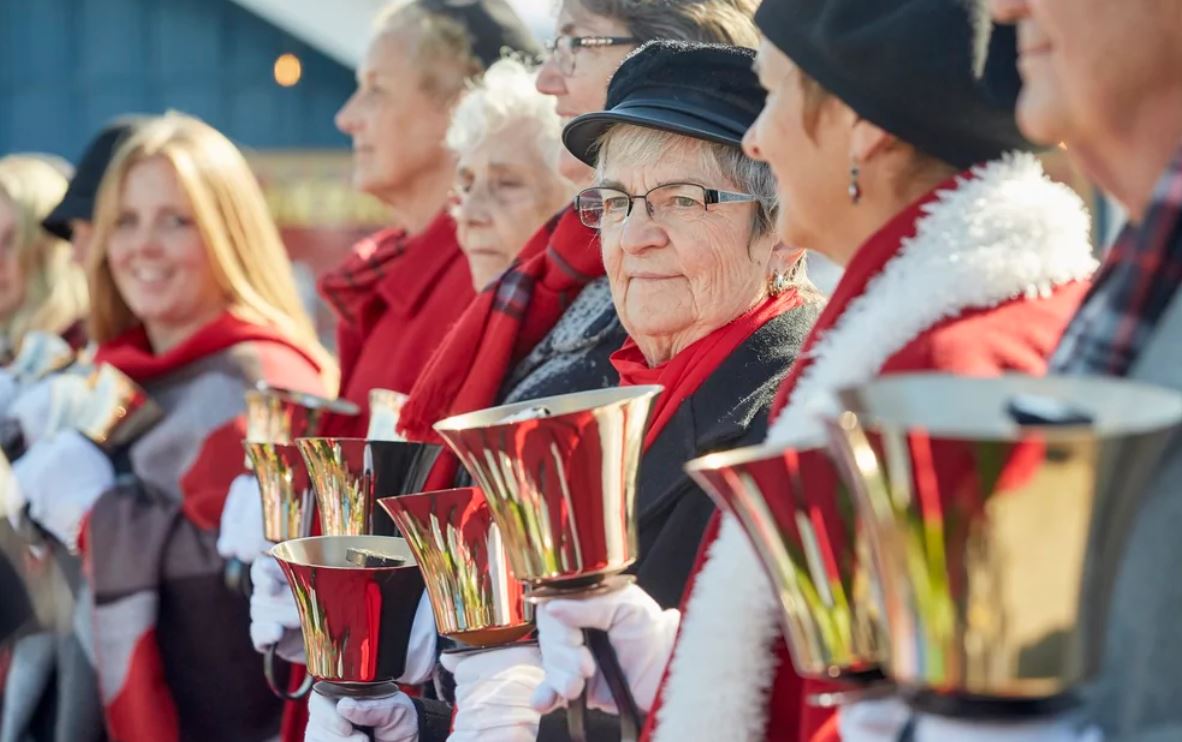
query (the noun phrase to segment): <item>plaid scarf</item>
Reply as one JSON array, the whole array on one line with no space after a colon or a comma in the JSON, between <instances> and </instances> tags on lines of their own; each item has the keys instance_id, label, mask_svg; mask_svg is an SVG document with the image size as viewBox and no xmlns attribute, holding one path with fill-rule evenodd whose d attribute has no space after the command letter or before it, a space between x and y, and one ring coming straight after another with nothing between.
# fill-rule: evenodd
<instances>
[{"instance_id":1,"label":"plaid scarf","mask_svg":"<svg viewBox=\"0 0 1182 742\"><path fill-rule=\"evenodd\" d=\"M405 435L412 440L437 440L432 424L448 416L481 409L495 404L502 385L515 364L546 336L586 284L604 274L597 233L581 224L574 208L567 208L535 233L509 269L479 295L460 318L426 366L401 413L400 425ZM441 455L428 482L428 488L451 487L458 464L452 455Z\"/></svg>"},{"instance_id":2,"label":"plaid scarf","mask_svg":"<svg viewBox=\"0 0 1182 742\"><path fill-rule=\"evenodd\" d=\"M1068 327L1051 361L1051 371L1059 373L1125 376L1149 339L1182 280L1182 152L1181 148L1155 187L1150 206L1140 223L1126 225L1107 255L1082 306Z\"/></svg>"},{"instance_id":3,"label":"plaid scarf","mask_svg":"<svg viewBox=\"0 0 1182 742\"><path fill-rule=\"evenodd\" d=\"M320 290L322 295L346 321L356 322L356 299L359 294L366 294L387 275L390 264L405 252L409 235L402 228L389 228L378 232L360 241L345 262L337 271L327 274L321 279Z\"/></svg>"}]
</instances>

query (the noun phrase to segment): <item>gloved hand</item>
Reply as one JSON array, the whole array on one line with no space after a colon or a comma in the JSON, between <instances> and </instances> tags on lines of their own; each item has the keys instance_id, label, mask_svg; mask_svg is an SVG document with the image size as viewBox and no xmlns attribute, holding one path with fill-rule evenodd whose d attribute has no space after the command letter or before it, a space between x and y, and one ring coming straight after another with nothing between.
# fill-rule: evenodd
<instances>
[{"instance_id":1,"label":"gloved hand","mask_svg":"<svg viewBox=\"0 0 1182 742\"><path fill-rule=\"evenodd\" d=\"M662 676L671 656L680 621L680 612L674 609L664 610L641 588L630 585L624 589L585 599L554 599L539 605L536 614L539 642L545 670L545 680L534 695L533 708L546 712L577 698L589 680L588 706L618 714L614 700L590 652L584 645L582 628L607 630L638 707L646 713L651 709Z\"/></svg>"},{"instance_id":2,"label":"gloved hand","mask_svg":"<svg viewBox=\"0 0 1182 742\"><path fill-rule=\"evenodd\" d=\"M1080 729L1078 724L1068 717L1015 723L995 723L957 720L924 714L917 719L914 737L915 742L944 742L951 739L960 742L1101 742L1102 734L1098 728Z\"/></svg>"},{"instance_id":3,"label":"gloved hand","mask_svg":"<svg viewBox=\"0 0 1182 742\"><path fill-rule=\"evenodd\" d=\"M251 565L252 592L250 602L251 625L250 629L251 639L256 651L263 653L272 645L276 646L276 653L284 660L295 663L306 664L301 628L297 608L286 577L276 560L269 556L260 556Z\"/></svg>"},{"instance_id":4,"label":"gloved hand","mask_svg":"<svg viewBox=\"0 0 1182 742\"><path fill-rule=\"evenodd\" d=\"M355 730L354 725L374 728L374 742L418 742L418 723L417 712L410 698L402 693L387 698L372 700L365 699L343 698L337 701L314 692L309 696L309 719L305 734L305 742L366 742L367 738L364 733Z\"/></svg>"},{"instance_id":5,"label":"gloved hand","mask_svg":"<svg viewBox=\"0 0 1182 742\"><path fill-rule=\"evenodd\" d=\"M21 391L12 402L6 416L18 419L25 442L26 449L30 449L50 431L53 400L53 393L52 389L56 376L50 376L35 383Z\"/></svg>"},{"instance_id":6,"label":"gloved hand","mask_svg":"<svg viewBox=\"0 0 1182 742\"><path fill-rule=\"evenodd\" d=\"M840 707L838 711L838 726L842 742L894 742L898 740L912 713L909 707L900 698L890 697L881 699L857 701Z\"/></svg>"},{"instance_id":7,"label":"gloved hand","mask_svg":"<svg viewBox=\"0 0 1182 742\"><path fill-rule=\"evenodd\" d=\"M17 378L11 373L4 369L0 369L0 416L6 415L9 407L19 395L21 390L21 386Z\"/></svg>"},{"instance_id":8,"label":"gloved hand","mask_svg":"<svg viewBox=\"0 0 1182 742\"><path fill-rule=\"evenodd\" d=\"M263 535L263 521L261 499L257 478L252 474L242 474L234 479L229 489L223 509L217 543L217 551L225 560L236 559L245 563L252 563L259 555L267 553L272 545Z\"/></svg>"},{"instance_id":9,"label":"gloved hand","mask_svg":"<svg viewBox=\"0 0 1182 742\"><path fill-rule=\"evenodd\" d=\"M409 638L407 656L403 675L395 679L400 683L410 685L420 685L432 677L436 664L437 630L428 593L424 590L416 611Z\"/></svg>"},{"instance_id":10,"label":"gloved hand","mask_svg":"<svg viewBox=\"0 0 1182 742\"><path fill-rule=\"evenodd\" d=\"M444 667L454 674L456 710L449 742L535 742L542 714L532 707L530 699L544 678L540 652L535 646L518 646L465 655L442 654L440 660Z\"/></svg>"},{"instance_id":11,"label":"gloved hand","mask_svg":"<svg viewBox=\"0 0 1182 742\"><path fill-rule=\"evenodd\" d=\"M79 528L83 519L103 493L115 483L115 470L103 450L76 431L66 429L40 442L14 465L13 472L23 497L28 503L30 517L51 533L71 550L76 549Z\"/></svg>"}]
</instances>

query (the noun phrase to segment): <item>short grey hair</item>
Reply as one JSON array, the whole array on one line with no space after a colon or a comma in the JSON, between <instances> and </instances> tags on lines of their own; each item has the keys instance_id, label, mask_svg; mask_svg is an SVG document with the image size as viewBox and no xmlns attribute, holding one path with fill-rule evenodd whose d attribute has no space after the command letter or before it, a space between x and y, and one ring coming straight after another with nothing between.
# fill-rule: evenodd
<instances>
[{"instance_id":1,"label":"short grey hair","mask_svg":"<svg viewBox=\"0 0 1182 742\"><path fill-rule=\"evenodd\" d=\"M740 191L755 196L758 202L752 236L761 237L773 231L779 206L775 179L768 164L751 159L739 147L694 138L662 130L627 124L618 124L607 130L599 139L595 148L597 178L603 180L608 150L615 157L634 162L654 161L674 150L696 152L703 160L704 164Z\"/></svg>"},{"instance_id":2,"label":"short grey hair","mask_svg":"<svg viewBox=\"0 0 1182 742\"><path fill-rule=\"evenodd\" d=\"M556 170L560 152L562 127L554 97L538 92L535 86L535 71L516 59L506 57L492 64L481 79L472 83L455 108L446 138L447 147L458 153L469 151L508 129L526 125L535 127L536 135L532 140L549 167Z\"/></svg>"}]
</instances>

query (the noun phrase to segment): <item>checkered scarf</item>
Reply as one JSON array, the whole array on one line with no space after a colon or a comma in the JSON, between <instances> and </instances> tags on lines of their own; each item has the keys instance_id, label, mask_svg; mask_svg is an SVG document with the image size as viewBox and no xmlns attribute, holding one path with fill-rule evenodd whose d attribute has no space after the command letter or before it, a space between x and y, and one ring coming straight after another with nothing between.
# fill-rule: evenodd
<instances>
[{"instance_id":1,"label":"checkered scarf","mask_svg":"<svg viewBox=\"0 0 1182 742\"><path fill-rule=\"evenodd\" d=\"M1139 223L1126 225L1107 255L1082 306L1068 327L1051 362L1051 371L1058 373L1125 376L1149 339L1182 280L1182 152L1181 148L1155 187L1150 207Z\"/></svg>"}]
</instances>

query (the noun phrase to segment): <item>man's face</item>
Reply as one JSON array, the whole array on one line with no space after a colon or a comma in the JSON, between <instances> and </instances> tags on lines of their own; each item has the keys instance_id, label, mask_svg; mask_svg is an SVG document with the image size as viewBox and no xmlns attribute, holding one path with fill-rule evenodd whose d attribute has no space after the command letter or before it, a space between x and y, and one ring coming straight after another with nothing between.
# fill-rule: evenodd
<instances>
[{"instance_id":1,"label":"man's face","mask_svg":"<svg viewBox=\"0 0 1182 742\"><path fill-rule=\"evenodd\" d=\"M1178 78L1179 49L1182 45L1182 3L1177 0L989 0L995 21L1017 24L1020 71L1024 85L1018 104L1018 122L1026 136L1041 143L1092 146L1097 140L1119 134L1144 96L1153 95L1162 84Z\"/></svg>"}]
</instances>

